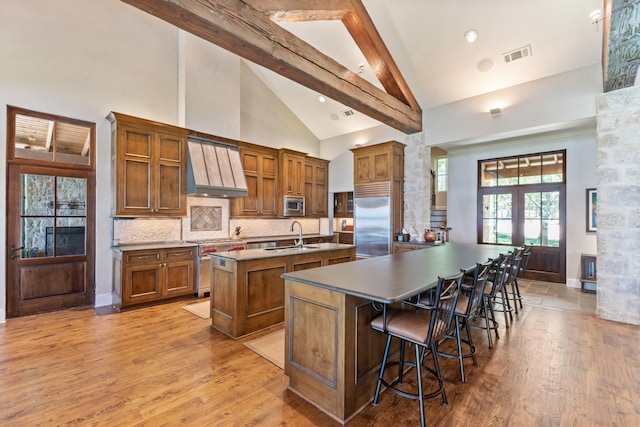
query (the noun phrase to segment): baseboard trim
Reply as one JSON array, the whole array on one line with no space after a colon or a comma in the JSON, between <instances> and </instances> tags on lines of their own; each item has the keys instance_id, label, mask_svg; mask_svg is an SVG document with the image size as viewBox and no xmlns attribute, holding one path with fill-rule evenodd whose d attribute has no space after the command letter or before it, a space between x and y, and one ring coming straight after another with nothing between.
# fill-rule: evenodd
<instances>
[{"instance_id":1,"label":"baseboard trim","mask_svg":"<svg viewBox=\"0 0 640 427\"><path fill-rule=\"evenodd\" d=\"M110 306L112 303L112 294L110 293L108 294L100 294L96 295L95 303L95 307L99 307Z\"/></svg>"}]
</instances>

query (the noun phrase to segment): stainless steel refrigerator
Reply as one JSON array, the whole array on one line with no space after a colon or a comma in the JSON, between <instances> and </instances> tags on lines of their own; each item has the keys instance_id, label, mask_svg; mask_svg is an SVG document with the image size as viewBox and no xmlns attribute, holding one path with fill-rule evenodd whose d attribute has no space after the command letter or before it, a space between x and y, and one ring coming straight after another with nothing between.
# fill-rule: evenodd
<instances>
[{"instance_id":1,"label":"stainless steel refrigerator","mask_svg":"<svg viewBox=\"0 0 640 427\"><path fill-rule=\"evenodd\" d=\"M377 196L373 197L354 198L354 242L356 246L356 256L363 257L368 257L386 255L390 253L391 236L391 208L389 196Z\"/></svg>"}]
</instances>

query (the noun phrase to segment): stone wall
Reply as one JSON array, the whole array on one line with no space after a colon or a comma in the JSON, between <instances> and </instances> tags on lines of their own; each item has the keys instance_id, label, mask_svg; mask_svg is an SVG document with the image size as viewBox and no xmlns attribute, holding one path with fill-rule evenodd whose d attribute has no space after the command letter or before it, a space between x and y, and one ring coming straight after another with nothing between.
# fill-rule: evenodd
<instances>
[{"instance_id":1,"label":"stone wall","mask_svg":"<svg viewBox=\"0 0 640 427\"><path fill-rule=\"evenodd\" d=\"M431 192L430 187L430 181L431 177L430 170L430 147L425 146L424 133L417 133L407 136L404 142L406 145L404 154L405 158L404 174L405 178L404 187L404 226L411 235L411 240L423 240L424 229L430 227L430 215L431 203L430 196Z\"/></svg>"},{"instance_id":2,"label":"stone wall","mask_svg":"<svg viewBox=\"0 0 640 427\"><path fill-rule=\"evenodd\" d=\"M597 134L597 241L597 308L598 316L602 318L632 324L640 325L640 277L637 273L640 269L640 242L640 86L636 86L605 93L598 98Z\"/></svg>"}]
</instances>

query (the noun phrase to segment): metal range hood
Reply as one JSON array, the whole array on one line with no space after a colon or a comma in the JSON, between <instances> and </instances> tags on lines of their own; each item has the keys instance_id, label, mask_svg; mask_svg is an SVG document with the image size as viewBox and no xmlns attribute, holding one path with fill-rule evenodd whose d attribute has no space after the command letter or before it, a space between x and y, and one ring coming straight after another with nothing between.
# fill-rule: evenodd
<instances>
[{"instance_id":1,"label":"metal range hood","mask_svg":"<svg viewBox=\"0 0 640 427\"><path fill-rule=\"evenodd\" d=\"M206 197L230 198L243 197L249 194L240 157L238 147L233 145L198 137L188 136L187 190L187 194Z\"/></svg>"}]
</instances>

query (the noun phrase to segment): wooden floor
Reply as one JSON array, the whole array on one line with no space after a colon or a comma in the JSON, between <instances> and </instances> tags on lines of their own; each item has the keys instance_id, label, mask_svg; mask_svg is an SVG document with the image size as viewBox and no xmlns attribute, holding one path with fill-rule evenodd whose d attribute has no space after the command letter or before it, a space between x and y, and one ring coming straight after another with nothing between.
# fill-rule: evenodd
<instances>
[{"instance_id":1,"label":"wooden floor","mask_svg":"<svg viewBox=\"0 0 640 427\"><path fill-rule=\"evenodd\" d=\"M208 322L181 309L184 301L121 313L98 315L92 310L72 310L8 320L6 324L0 325L0 425L5 426L162 426L330 426L338 424L287 389L287 379L281 370L242 345L250 338L234 341L212 330ZM548 306L528 294L530 303L525 306L510 329L500 328L501 337L491 351L481 330L473 330L478 350L479 367L467 367L468 383L459 383L456 360L442 360L449 403L445 408L438 399L430 399L426 409L431 426L640 426L640 327L599 320L593 314ZM379 407L368 405L348 426L418 426L419 415L417 403L386 392L381 395ZM412 369L406 378L414 378Z\"/></svg>"}]
</instances>

